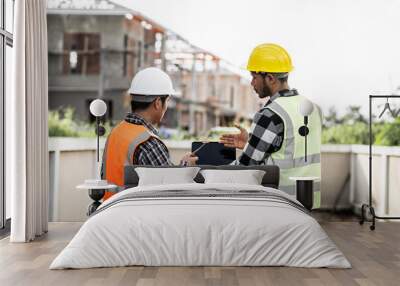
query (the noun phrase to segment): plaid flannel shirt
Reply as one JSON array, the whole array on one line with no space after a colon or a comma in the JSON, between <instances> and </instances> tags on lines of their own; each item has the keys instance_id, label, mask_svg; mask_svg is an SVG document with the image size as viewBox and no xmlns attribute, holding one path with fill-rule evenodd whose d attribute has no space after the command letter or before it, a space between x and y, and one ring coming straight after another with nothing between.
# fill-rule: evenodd
<instances>
[{"instance_id":1,"label":"plaid flannel shirt","mask_svg":"<svg viewBox=\"0 0 400 286\"><path fill-rule=\"evenodd\" d=\"M267 108L268 104L280 96L285 97L298 95L298 92L294 89L290 90L283 90L273 95L263 107L254 116L248 141L244 148L243 152L239 158L231 163L235 165L263 165L271 154L280 150L284 137L284 123L282 119L279 115Z\"/></svg>"},{"instance_id":2,"label":"plaid flannel shirt","mask_svg":"<svg viewBox=\"0 0 400 286\"><path fill-rule=\"evenodd\" d=\"M167 165L173 165L170 159L169 151L165 145L158 139L153 137L138 146L136 151L134 155L133 161L135 164L144 165L162 166ZM133 113L128 113L125 118L125 121L132 124L141 125L145 126L152 133L158 136L158 130L149 123L144 119L138 115Z\"/></svg>"}]
</instances>

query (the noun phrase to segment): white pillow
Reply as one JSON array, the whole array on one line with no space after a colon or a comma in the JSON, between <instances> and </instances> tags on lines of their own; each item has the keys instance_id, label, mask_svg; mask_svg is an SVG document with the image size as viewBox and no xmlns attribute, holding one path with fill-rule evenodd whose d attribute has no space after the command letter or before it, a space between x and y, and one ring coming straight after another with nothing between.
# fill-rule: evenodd
<instances>
[{"instance_id":1,"label":"white pillow","mask_svg":"<svg viewBox=\"0 0 400 286\"><path fill-rule=\"evenodd\" d=\"M138 186L154 185L173 184L195 183L194 179L200 169L199 167L172 168L148 168L138 167L134 169L138 175L139 179Z\"/></svg>"},{"instance_id":2,"label":"white pillow","mask_svg":"<svg viewBox=\"0 0 400 286\"><path fill-rule=\"evenodd\" d=\"M261 185L262 180L264 175L265 175L265 171L259 170L220 170L209 169L200 171L201 175L205 178L205 183L229 183L242 184L257 185Z\"/></svg>"}]
</instances>

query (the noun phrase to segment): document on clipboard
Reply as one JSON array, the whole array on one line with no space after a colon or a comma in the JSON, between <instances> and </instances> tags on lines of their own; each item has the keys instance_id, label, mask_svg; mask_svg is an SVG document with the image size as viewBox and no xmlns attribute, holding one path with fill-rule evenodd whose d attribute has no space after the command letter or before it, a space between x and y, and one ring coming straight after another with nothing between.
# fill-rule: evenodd
<instances>
[{"instance_id":1,"label":"document on clipboard","mask_svg":"<svg viewBox=\"0 0 400 286\"><path fill-rule=\"evenodd\" d=\"M196 164L199 165L225 165L229 164L236 159L236 149L234 148L224 146L222 143L216 142L208 142L210 141L202 142L197 141L193 142L191 148L192 152L199 158Z\"/></svg>"}]
</instances>

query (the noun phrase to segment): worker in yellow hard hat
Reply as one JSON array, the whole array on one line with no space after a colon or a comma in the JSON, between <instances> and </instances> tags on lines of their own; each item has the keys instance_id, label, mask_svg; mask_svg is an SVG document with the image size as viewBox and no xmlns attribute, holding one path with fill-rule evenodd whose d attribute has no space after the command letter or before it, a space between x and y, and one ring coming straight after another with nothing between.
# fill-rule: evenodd
<instances>
[{"instance_id":1,"label":"worker in yellow hard hat","mask_svg":"<svg viewBox=\"0 0 400 286\"><path fill-rule=\"evenodd\" d=\"M276 44L267 43L259 45L253 49L248 61L247 70L251 72L252 79L251 84L260 98L268 98L266 104L255 114L249 135L246 130L237 125L240 130L240 134L226 134L221 136L220 142L227 146L242 149L244 153L232 164L249 165L273 164L280 166L280 189L295 197L295 181L291 181L290 177L320 177L320 156L322 116L318 107L299 94L296 89L291 89L288 84L289 75L293 68L291 57L284 48ZM307 160L304 160L305 141L303 135L298 131L305 121L304 115L300 113L299 108L303 102L308 102L311 110L307 117L309 132L307 136L308 152ZM314 207L319 207L320 201L319 183L315 183L314 188Z\"/></svg>"},{"instance_id":2,"label":"worker in yellow hard hat","mask_svg":"<svg viewBox=\"0 0 400 286\"><path fill-rule=\"evenodd\" d=\"M276 93L283 90L289 90L288 81L288 75L293 69L291 58L285 49L275 44L263 44L256 47L251 54L248 61L247 70L251 71L252 79L251 84L260 98L271 97Z\"/></svg>"}]
</instances>

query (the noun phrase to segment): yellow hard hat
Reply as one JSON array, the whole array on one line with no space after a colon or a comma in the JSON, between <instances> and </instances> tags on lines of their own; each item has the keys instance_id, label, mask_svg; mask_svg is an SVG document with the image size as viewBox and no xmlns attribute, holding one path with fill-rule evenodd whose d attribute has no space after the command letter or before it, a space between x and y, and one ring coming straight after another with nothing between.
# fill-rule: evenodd
<instances>
[{"instance_id":1,"label":"yellow hard hat","mask_svg":"<svg viewBox=\"0 0 400 286\"><path fill-rule=\"evenodd\" d=\"M291 72L293 69L292 62L290 56L284 48L276 44L267 43L259 45L253 49L248 61L247 70L254 72L286 73Z\"/></svg>"}]
</instances>

